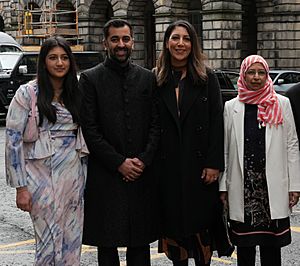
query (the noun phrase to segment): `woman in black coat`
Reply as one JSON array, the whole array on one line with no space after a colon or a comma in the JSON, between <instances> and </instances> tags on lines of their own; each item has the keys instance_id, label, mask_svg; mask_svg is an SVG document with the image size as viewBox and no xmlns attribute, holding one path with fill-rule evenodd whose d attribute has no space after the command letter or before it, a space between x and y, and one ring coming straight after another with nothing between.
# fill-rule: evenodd
<instances>
[{"instance_id":1,"label":"woman in black coat","mask_svg":"<svg viewBox=\"0 0 300 266\"><path fill-rule=\"evenodd\" d=\"M160 180L163 229L163 237L160 241L160 249L173 261L173 265L188 265L188 257L194 257L196 265L209 265L212 253L210 228L215 221L218 204L218 180L219 172L223 170L223 123L222 112L223 108L219 85L216 77L211 70L206 67L195 30L187 21L177 21L170 25L166 31L164 38L164 46L158 60L157 66L155 70L158 84L159 106L161 129L160 162Z\"/></svg>"}]
</instances>

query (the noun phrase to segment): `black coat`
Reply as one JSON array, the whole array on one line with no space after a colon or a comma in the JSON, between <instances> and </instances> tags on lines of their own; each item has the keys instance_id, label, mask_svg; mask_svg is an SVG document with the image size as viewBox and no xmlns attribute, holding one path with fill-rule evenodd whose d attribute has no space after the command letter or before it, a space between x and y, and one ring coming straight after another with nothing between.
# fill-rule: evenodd
<instances>
[{"instance_id":1,"label":"black coat","mask_svg":"<svg viewBox=\"0 0 300 266\"><path fill-rule=\"evenodd\" d=\"M289 89L287 90L286 95L289 99L291 103L292 108L295 122L298 138L300 141L300 82ZM299 147L300 149L300 146Z\"/></svg>"},{"instance_id":2,"label":"black coat","mask_svg":"<svg viewBox=\"0 0 300 266\"><path fill-rule=\"evenodd\" d=\"M120 246L139 246L147 244L157 239L157 180L151 164L159 141L159 130L153 97L155 82L154 74L149 71L131 63L123 69L107 58L105 62L83 73L80 79L80 87L84 94L83 105L81 110L83 133L90 152L88 166L88 174L85 195L84 230L83 243L91 245L107 247ZM140 178L133 182L125 182L117 169L125 159L137 157L145 163L146 167Z\"/></svg>"},{"instance_id":3,"label":"black coat","mask_svg":"<svg viewBox=\"0 0 300 266\"><path fill-rule=\"evenodd\" d=\"M210 72L208 74L208 82L196 86L188 75L184 82L184 88L181 103L181 108L180 119L178 116L174 82L172 78L164 85L158 88L160 121L161 125L160 164L161 169L160 174L161 201L163 226L163 234L170 237L187 236L197 233L202 229L207 228L212 224L216 214L216 207L218 203L218 181L210 185L206 185L202 182L201 175L203 168L211 168L223 170L224 164L223 141L223 107L221 97L219 84L214 74Z\"/></svg>"}]
</instances>

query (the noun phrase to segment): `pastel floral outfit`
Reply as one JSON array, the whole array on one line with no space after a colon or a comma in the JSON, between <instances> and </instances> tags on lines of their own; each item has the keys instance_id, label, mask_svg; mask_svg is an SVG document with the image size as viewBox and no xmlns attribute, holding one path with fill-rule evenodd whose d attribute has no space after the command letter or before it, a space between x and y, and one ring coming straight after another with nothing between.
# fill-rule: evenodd
<instances>
[{"instance_id":1,"label":"pastel floral outfit","mask_svg":"<svg viewBox=\"0 0 300 266\"><path fill-rule=\"evenodd\" d=\"M7 115L6 138L6 167L7 183L13 187L27 187L32 196L32 210L30 214L35 232L36 248L35 265L53 265L57 266L64 265L80 266L80 257L82 237L83 217L83 196L86 173L86 158L88 151L79 126L73 122L71 114L64 106L57 102L52 103L56 108L57 120L55 124L50 123L45 117L39 131L39 137L36 142L28 143L24 142L22 137L28 118L31 113L31 101L28 87L32 86L36 94L38 93L37 83L34 81L20 87L12 101Z\"/></svg>"}]
</instances>

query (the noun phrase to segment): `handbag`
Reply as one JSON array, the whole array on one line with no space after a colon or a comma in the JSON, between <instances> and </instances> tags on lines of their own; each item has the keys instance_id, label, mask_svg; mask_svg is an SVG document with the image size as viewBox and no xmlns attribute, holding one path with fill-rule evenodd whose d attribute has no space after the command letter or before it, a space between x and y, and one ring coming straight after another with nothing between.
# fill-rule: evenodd
<instances>
[{"instance_id":1,"label":"handbag","mask_svg":"<svg viewBox=\"0 0 300 266\"><path fill-rule=\"evenodd\" d=\"M23 135L23 141L26 142L34 142L38 139L39 135L39 131L36 119L36 95L32 86L28 85L30 86L28 86L31 99L31 117L29 114L27 122Z\"/></svg>"}]
</instances>

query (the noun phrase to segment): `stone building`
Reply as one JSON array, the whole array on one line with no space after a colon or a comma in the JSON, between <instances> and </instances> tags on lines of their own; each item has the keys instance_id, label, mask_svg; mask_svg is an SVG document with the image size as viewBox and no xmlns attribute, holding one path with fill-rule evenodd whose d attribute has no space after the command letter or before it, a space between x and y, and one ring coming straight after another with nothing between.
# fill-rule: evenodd
<instances>
[{"instance_id":1,"label":"stone building","mask_svg":"<svg viewBox=\"0 0 300 266\"><path fill-rule=\"evenodd\" d=\"M78 29L78 42L87 50L101 50L102 28L105 22L111 18L124 18L131 22L134 28L135 48L133 58L138 64L151 68L155 63L155 59L162 47L163 36L168 24L177 19L187 19L195 26L200 38L204 52L208 56L210 64L215 68L238 69L243 58L248 55L257 53L266 58L272 68L300 70L300 0L231 0L227 1L211 0L0 0L0 28L13 36L17 36L18 20L18 13L21 8L29 4L36 9L49 5L55 5L56 9L62 8L76 11L76 29ZM71 15L61 16L63 21L74 21L75 17ZM22 44L26 44L26 37L19 39Z\"/></svg>"}]
</instances>

